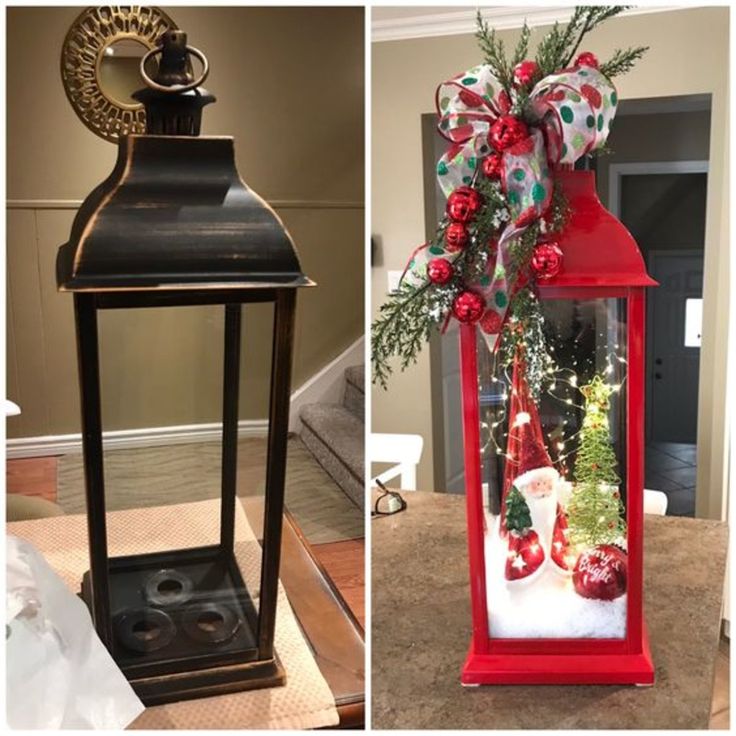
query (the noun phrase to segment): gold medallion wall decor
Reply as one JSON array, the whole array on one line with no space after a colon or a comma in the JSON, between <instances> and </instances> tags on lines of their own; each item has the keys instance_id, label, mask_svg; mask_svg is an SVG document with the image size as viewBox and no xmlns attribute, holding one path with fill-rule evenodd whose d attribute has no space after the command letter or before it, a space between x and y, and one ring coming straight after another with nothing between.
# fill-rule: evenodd
<instances>
[{"instance_id":1,"label":"gold medallion wall decor","mask_svg":"<svg viewBox=\"0 0 736 736\"><path fill-rule=\"evenodd\" d=\"M103 6L86 8L78 17L68 32L64 41L61 58L61 74L67 96L77 114L87 127L104 139L115 143L121 135L145 132L145 113L143 105L132 98L132 93L144 86L140 73L140 60L158 45L161 36L165 31L178 28L170 17L158 8L135 6Z\"/></svg>"}]
</instances>

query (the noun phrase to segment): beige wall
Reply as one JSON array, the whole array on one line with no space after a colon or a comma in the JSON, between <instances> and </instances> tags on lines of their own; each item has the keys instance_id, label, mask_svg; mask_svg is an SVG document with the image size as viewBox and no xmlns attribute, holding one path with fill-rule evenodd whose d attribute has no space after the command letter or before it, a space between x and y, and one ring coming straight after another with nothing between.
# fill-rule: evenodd
<instances>
[{"instance_id":1,"label":"beige wall","mask_svg":"<svg viewBox=\"0 0 736 736\"><path fill-rule=\"evenodd\" d=\"M621 99L649 98L704 93L712 93L712 108L705 266L704 340L701 355L700 417L698 433L698 515L717 517L723 512L725 412L722 392L726 377L727 294L729 249L728 231L728 8L704 8L618 18L591 33L586 46L605 59L619 46L649 45L650 51L633 72L617 80ZM402 269L409 253L424 238L421 114L432 112L436 85L482 60L472 35L373 43L372 156L373 160L372 231L383 239L382 264L372 269L372 301L375 310L385 297L387 269ZM387 393L375 388L372 398L374 431L417 432L425 437L425 451L419 471L419 486L428 490L435 487L432 469L433 442L431 425L429 350L424 351L417 365L393 380ZM500 36L509 48L515 43L519 31L503 31ZM532 40L540 38L546 28L535 29Z\"/></svg>"},{"instance_id":2,"label":"beige wall","mask_svg":"<svg viewBox=\"0 0 736 736\"><path fill-rule=\"evenodd\" d=\"M212 69L206 85L219 100L204 111L203 135L234 135L239 168L245 181L273 204L297 243L305 272L320 286L301 292L298 303L294 383L297 387L363 334L363 94L363 11L359 8L165 8L189 37L189 42L207 54ZM20 403L23 414L8 421L8 436L17 437L79 432L79 415L71 297L55 293L54 264L57 247L66 240L77 203L112 170L117 148L94 135L77 119L64 94L58 69L62 40L81 8L25 8L8 9L7 228L8 289L7 293L8 397ZM218 421L221 391L222 313L213 307L102 313L101 320L103 416L107 430ZM270 344L271 307L258 305L245 309L241 418L264 418Z\"/></svg>"}]
</instances>

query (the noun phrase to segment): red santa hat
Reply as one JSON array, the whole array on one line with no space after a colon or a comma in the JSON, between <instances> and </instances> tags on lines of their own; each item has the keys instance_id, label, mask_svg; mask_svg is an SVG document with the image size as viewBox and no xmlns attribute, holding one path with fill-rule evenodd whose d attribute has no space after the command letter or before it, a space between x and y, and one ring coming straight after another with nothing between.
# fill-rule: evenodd
<instances>
[{"instance_id":1,"label":"red santa hat","mask_svg":"<svg viewBox=\"0 0 736 736\"><path fill-rule=\"evenodd\" d=\"M521 488L531 481L543 479L547 477L554 482L560 477L555 469L541 438L541 431L536 431L532 424L532 418L529 412L518 412L515 418L518 439L517 452L514 485ZM537 423L539 418L535 416Z\"/></svg>"}]
</instances>

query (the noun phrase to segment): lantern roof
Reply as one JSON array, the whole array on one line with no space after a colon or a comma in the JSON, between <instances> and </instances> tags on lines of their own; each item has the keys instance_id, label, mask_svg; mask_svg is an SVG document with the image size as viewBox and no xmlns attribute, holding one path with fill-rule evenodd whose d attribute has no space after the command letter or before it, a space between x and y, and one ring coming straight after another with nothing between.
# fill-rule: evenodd
<instances>
[{"instance_id":1,"label":"lantern roof","mask_svg":"<svg viewBox=\"0 0 736 736\"><path fill-rule=\"evenodd\" d=\"M596 193L594 173L589 171L572 171L562 170L554 173L569 203L571 213L567 226L556 239L563 253L563 264L560 273L540 284L540 291L565 287L637 287L656 286L657 282L648 275L642 255L636 242L625 226L603 207Z\"/></svg>"},{"instance_id":2,"label":"lantern roof","mask_svg":"<svg viewBox=\"0 0 736 736\"><path fill-rule=\"evenodd\" d=\"M57 258L57 281L60 291L100 291L134 289L197 288L299 287L313 284L303 274L293 242L277 214L241 180L235 164L233 139L229 137L130 135L120 139L117 163L111 175L87 196L74 221L69 241L60 247Z\"/></svg>"},{"instance_id":3,"label":"lantern roof","mask_svg":"<svg viewBox=\"0 0 736 736\"><path fill-rule=\"evenodd\" d=\"M147 86L132 96L146 107L146 134L120 137L117 162L111 175L87 196L74 220L69 241L58 249L57 260L57 284L61 291L118 291L133 290L301 287L313 283L303 274L293 241L275 211L243 182L235 164L234 145L232 137L200 137L202 109L216 98L200 86L208 75L209 65L203 53L187 45L186 33L171 29L161 36L161 45L145 54L139 69ZM146 60L160 53L161 59L153 79L146 74ZM194 81L189 56L198 56L203 66L199 79Z\"/></svg>"}]
</instances>

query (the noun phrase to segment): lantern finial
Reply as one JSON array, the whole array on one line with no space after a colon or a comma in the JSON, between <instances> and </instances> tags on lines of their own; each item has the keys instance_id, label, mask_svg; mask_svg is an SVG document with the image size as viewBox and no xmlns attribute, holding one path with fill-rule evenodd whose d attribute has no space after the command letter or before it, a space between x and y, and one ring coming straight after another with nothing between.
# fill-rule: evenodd
<instances>
[{"instance_id":1,"label":"lantern finial","mask_svg":"<svg viewBox=\"0 0 736 736\"><path fill-rule=\"evenodd\" d=\"M187 45L187 34L183 31L170 29L161 35L158 46L150 51L141 59L140 73L147 86L131 96L144 105L146 114L146 133L156 135L198 136L200 132L202 108L217 99L201 86L210 71L207 59L201 51ZM146 70L147 62L159 53L161 57L156 73L151 77ZM192 71L191 56L197 57L203 66L199 78L195 79Z\"/></svg>"}]
</instances>

